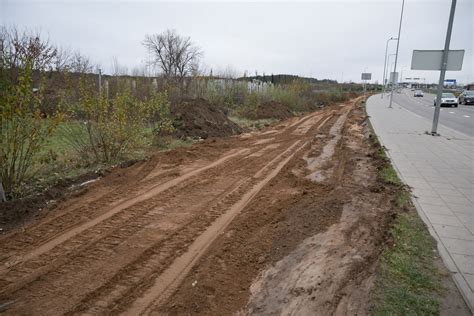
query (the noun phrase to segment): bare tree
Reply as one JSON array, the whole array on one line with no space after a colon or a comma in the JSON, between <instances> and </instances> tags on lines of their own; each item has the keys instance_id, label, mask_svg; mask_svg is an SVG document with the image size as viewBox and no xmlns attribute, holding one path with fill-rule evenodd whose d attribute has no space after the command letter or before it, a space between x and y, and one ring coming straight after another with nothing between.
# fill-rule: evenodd
<instances>
[{"instance_id":1,"label":"bare tree","mask_svg":"<svg viewBox=\"0 0 474 316\"><path fill-rule=\"evenodd\" d=\"M166 77L182 83L186 77L195 73L202 53L200 49L192 43L190 37L184 37L178 34L173 30L166 30L164 33L158 34L146 35L143 44L152 58L152 63L160 69Z\"/></svg>"},{"instance_id":2,"label":"bare tree","mask_svg":"<svg viewBox=\"0 0 474 316\"><path fill-rule=\"evenodd\" d=\"M119 62L117 57L113 57L112 62L112 72L114 76L119 76L128 75L128 68L125 66L124 66Z\"/></svg>"},{"instance_id":3,"label":"bare tree","mask_svg":"<svg viewBox=\"0 0 474 316\"><path fill-rule=\"evenodd\" d=\"M2 26L0 32L0 53L2 61L0 66L4 68L14 69L22 66L26 63L30 63L33 70L39 70L52 69L57 52L57 48L50 44L48 39L43 39L38 31L34 32L28 31L20 31L15 27L9 28Z\"/></svg>"},{"instance_id":4,"label":"bare tree","mask_svg":"<svg viewBox=\"0 0 474 316\"><path fill-rule=\"evenodd\" d=\"M222 69L218 69L217 73L217 77L225 79L237 79L239 76L238 72L233 66L229 65L226 68Z\"/></svg>"},{"instance_id":5,"label":"bare tree","mask_svg":"<svg viewBox=\"0 0 474 316\"><path fill-rule=\"evenodd\" d=\"M72 56L69 68L71 72L82 73L92 73L94 68L94 66L91 62L89 58L83 55L78 51L75 51Z\"/></svg>"},{"instance_id":6,"label":"bare tree","mask_svg":"<svg viewBox=\"0 0 474 316\"><path fill-rule=\"evenodd\" d=\"M58 46L56 57L55 55L54 64L54 69L59 72L71 70L70 69L73 58L73 53L69 48L59 47Z\"/></svg>"}]
</instances>

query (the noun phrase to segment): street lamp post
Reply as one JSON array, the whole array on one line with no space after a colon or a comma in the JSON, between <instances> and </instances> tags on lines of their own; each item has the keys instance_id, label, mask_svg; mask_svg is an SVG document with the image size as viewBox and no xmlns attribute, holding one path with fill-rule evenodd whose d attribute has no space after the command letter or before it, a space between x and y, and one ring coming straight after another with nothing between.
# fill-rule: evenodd
<instances>
[{"instance_id":1,"label":"street lamp post","mask_svg":"<svg viewBox=\"0 0 474 316\"><path fill-rule=\"evenodd\" d=\"M384 82L386 82L385 86L384 87L384 91L389 82L390 82L389 78L389 74L392 72L390 70L392 69L391 65L389 68L390 62L390 58L393 56L395 56L395 54L389 54L387 59L387 63L386 66L387 70L385 75Z\"/></svg>"},{"instance_id":2,"label":"street lamp post","mask_svg":"<svg viewBox=\"0 0 474 316\"><path fill-rule=\"evenodd\" d=\"M395 58L394 73L396 73L396 69L398 58L399 46L401 31L402 21L403 17L404 5L405 0L402 0L402 4L400 20L399 27L397 45ZM389 104L389 108L393 108L392 107L393 96L394 88L392 83L390 100Z\"/></svg>"},{"instance_id":3,"label":"street lamp post","mask_svg":"<svg viewBox=\"0 0 474 316\"><path fill-rule=\"evenodd\" d=\"M385 56L384 64L383 81L383 85L382 96L381 95L382 99L384 96L386 84L385 79L387 63L387 59L388 45L391 40L397 40L397 38L390 37L387 41L386 45Z\"/></svg>"}]
</instances>

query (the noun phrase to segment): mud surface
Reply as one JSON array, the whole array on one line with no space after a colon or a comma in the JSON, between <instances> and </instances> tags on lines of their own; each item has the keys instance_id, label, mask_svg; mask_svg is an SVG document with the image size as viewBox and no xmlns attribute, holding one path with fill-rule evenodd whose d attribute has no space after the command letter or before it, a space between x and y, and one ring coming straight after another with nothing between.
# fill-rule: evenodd
<instances>
[{"instance_id":1,"label":"mud surface","mask_svg":"<svg viewBox=\"0 0 474 316\"><path fill-rule=\"evenodd\" d=\"M90 172L73 179L62 179L53 186L43 191L35 193L17 200L4 202L0 203L0 235L27 223L36 217L40 217L47 214L48 210L54 207L57 203L73 196L78 196L87 191L87 188L80 185L88 181L92 181L99 178L105 174L104 170L97 172Z\"/></svg>"},{"instance_id":2,"label":"mud surface","mask_svg":"<svg viewBox=\"0 0 474 316\"><path fill-rule=\"evenodd\" d=\"M198 137L206 140L209 137L222 137L234 135L242 133L243 129L238 125L230 120L228 118L223 109L217 106L211 104L207 101L203 99L188 99L172 105L171 109L171 113L176 130L173 134L178 137Z\"/></svg>"},{"instance_id":3,"label":"mud surface","mask_svg":"<svg viewBox=\"0 0 474 316\"><path fill-rule=\"evenodd\" d=\"M287 120L272 128L223 139L213 139L158 155L147 161L114 172L89 185L87 193L61 203L45 217L35 221L20 231L14 231L0 238L0 303L6 314L126 314L183 313L187 314L278 313L313 314L314 310L354 314L368 311L367 294L370 290L375 263L384 243L386 228L391 219L390 204L391 192L379 186L365 133L365 119L357 100L331 107L304 116ZM325 170L317 181L309 175Z\"/></svg>"}]
</instances>

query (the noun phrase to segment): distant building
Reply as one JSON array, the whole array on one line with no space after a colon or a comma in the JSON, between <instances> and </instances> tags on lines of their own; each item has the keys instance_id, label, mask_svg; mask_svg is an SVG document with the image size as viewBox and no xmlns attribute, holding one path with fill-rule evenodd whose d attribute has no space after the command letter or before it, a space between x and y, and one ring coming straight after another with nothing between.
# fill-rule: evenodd
<instances>
[{"instance_id":1,"label":"distant building","mask_svg":"<svg viewBox=\"0 0 474 316\"><path fill-rule=\"evenodd\" d=\"M472 84L467 84L465 87L466 90L474 90L474 83L470 83Z\"/></svg>"}]
</instances>

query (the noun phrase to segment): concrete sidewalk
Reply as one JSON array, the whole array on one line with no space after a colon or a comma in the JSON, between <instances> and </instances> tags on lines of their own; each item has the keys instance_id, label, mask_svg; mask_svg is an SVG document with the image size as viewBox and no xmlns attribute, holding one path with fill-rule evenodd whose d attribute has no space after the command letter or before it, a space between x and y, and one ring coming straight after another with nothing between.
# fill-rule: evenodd
<instances>
[{"instance_id":1,"label":"concrete sidewalk","mask_svg":"<svg viewBox=\"0 0 474 316\"><path fill-rule=\"evenodd\" d=\"M381 142L388 150L388 154L401 178L408 185L413 188L413 200L420 215L429 228L432 235L437 239L439 252L471 310L474 314L474 156L474 142L473 138L440 125L438 131L442 136L434 137L424 133L431 130L431 121L406 110L394 102L392 110L388 108L388 98L382 99L380 95L376 95L369 98L367 102L367 111L376 134Z\"/></svg>"}]
</instances>

